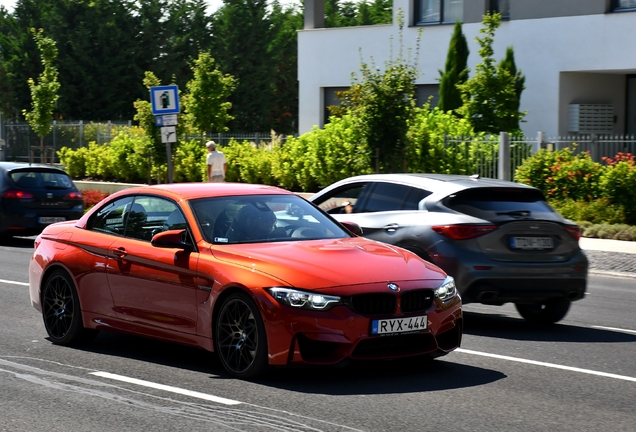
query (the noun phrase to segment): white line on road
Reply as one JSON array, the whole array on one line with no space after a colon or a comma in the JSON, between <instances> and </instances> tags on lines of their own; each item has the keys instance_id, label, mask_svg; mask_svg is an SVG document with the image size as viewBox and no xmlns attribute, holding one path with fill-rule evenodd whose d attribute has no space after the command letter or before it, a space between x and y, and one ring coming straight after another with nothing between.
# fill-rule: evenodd
<instances>
[{"instance_id":1,"label":"white line on road","mask_svg":"<svg viewBox=\"0 0 636 432\"><path fill-rule=\"evenodd\" d=\"M92 372L89 374L101 377L129 383L170 392L193 397L205 400L219 403L227 405L237 405L243 402L224 398L208 394L160 384L128 377L104 372Z\"/></svg>"},{"instance_id":2,"label":"white line on road","mask_svg":"<svg viewBox=\"0 0 636 432\"><path fill-rule=\"evenodd\" d=\"M25 286L29 286L29 283L20 282L7 280L1 279L0 278L0 283L14 284L19 285Z\"/></svg>"},{"instance_id":3,"label":"white line on road","mask_svg":"<svg viewBox=\"0 0 636 432\"><path fill-rule=\"evenodd\" d=\"M600 326L592 326L592 328L607 330L622 332L633 334L636 334L636 330L632 330L619 328L610 327Z\"/></svg>"},{"instance_id":4,"label":"white line on road","mask_svg":"<svg viewBox=\"0 0 636 432\"><path fill-rule=\"evenodd\" d=\"M608 373L573 367L537 361L502 355L492 354L459 348L455 351L457 352L480 356L487 357L516 362L558 369L581 373L605 377L623 380L627 381L636 382L636 377L632 377Z\"/></svg>"}]
</instances>

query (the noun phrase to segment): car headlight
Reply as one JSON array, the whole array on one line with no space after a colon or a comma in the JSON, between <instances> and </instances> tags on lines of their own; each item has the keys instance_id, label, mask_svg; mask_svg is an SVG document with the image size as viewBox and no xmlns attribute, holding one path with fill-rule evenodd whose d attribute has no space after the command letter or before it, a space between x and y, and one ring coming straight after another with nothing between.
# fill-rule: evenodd
<instances>
[{"instance_id":1,"label":"car headlight","mask_svg":"<svg viewBox=\"0 0 636 432\"><path fill-rule=\"evenodd\" d=\"M331 296L297 290L288 288L278 287L274 287L266 289L279 303L296 308L312 310L327 310L341 303L341 298L337 296Z\"/></svg>"},{"instance_id":2,"label":"car headlight","mask_svg":"<svg viewBox=\"0 0 636 432\"><path fill-rule=\"evenodd\" d=\"M440 299L443 302L447 301L451 299L456 295L457 291L455 283L454 278L448 275L439 288L434 291L436 297Z\"/></svg>"}]
</instances>

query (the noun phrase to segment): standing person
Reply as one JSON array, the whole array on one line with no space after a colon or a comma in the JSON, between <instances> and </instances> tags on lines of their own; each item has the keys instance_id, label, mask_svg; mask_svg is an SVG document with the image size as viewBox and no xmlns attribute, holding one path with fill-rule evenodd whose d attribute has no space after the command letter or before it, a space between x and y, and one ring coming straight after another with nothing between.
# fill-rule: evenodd
<instances>
[{"instance_id":1,"label":"standing person","mask_svg":"<svg viewBox=\"0 0 636 432\"><path fill-rule=\"evenodd\" d=\"M208 150L207 160L207 173L209 182L224 182L225 175L227 166L226 158L222 152L216 150L216 143L213 141L209 141L205 144Z\"/></svg>"}]
</instances>

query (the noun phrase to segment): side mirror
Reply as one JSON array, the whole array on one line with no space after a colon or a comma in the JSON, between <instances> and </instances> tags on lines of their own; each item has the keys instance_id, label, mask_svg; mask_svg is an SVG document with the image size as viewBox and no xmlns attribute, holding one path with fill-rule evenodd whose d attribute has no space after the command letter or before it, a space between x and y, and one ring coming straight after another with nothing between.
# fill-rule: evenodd
<instances>
[{"instance_id":1,"label":"side mirror","mask_svg":"<svg viewBox=\"0 0 636 432\"><path fill-rule=\"evenodd\" d=\"M353 234L357 236L362 236L363 232L362 228L357 224L352 222L348 222L344 221L346 222L340 222L345 228Z\"/></svg>"},{"instance_id":2,"label":"side mirror","mask_svg":"<svg viewBox=\"0 0 636 432\"><path fill-rule=\"evenodd\" d=\"M192 245L187 241L187 230L184 229L180 230L174 230L164 231L156 234L152 237L151 241L151 245L155 247L174 248L188 250L192 249Z\"/></svg>"}]
</instances>

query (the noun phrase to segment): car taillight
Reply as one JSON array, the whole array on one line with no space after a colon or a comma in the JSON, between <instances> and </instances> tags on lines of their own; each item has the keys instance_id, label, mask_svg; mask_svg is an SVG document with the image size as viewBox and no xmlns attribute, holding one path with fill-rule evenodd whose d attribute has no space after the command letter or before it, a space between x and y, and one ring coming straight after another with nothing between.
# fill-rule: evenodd
<instances>
[{"instance_id":1,"label":"car taillight","mask_svg":"<svg viewBox=\"0 0 636 432\"><path fill-rule=\"evenodd\" d=\"M576 226L566 226L565 229L574 239L578 241L581 237L581 231L580 227Z\"/></svg>"},{"instance_id":2,"label":"car taillight","mask_svg":"<svg viewBox=\"0 0 636 432\"><path fill-rule=\"evenodd\" d=\"M77 200L82 199L82 196L80 192L71 192L67 194L66 194L64 198L64 199Z\"/></svg>"},{"instance_id":3,"label":"car taillight","mask_svg":"<svg viewBox=\"0 0 636 432\"><path fill-rule=\"evenodd\" d=\"M496 225L444 225L440 226L433 226L432 228L435 232L455 240L462 240L474 238L490 233L498 228Z\"/></svg>"},{"instance_id":4,"label":"car taillight","mask_svg":"<svg viewBox=\"0 0 636 432\"><path fill-rule=\"evenodd\" d=\"M31 199L35 196L29 192L17 190L7 190L9 191L5 191L2 195L2 198L23 199Z\"/></svg>"}]
</instances>

